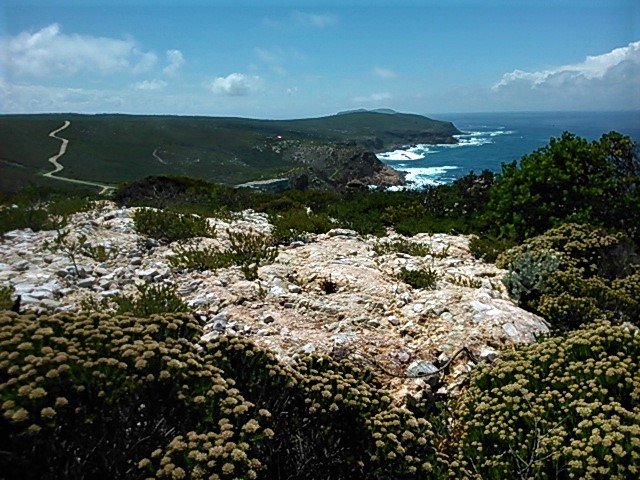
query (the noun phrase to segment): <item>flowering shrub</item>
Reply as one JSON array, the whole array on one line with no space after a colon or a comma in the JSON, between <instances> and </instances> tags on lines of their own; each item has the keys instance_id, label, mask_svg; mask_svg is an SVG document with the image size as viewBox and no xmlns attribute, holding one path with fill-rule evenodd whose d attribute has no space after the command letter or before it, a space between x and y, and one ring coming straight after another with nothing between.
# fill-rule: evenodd
<instances>
[{"instance_id":1,"label":"flowering shrub","mask_svg":"<svg viewBox=\"0 0 640 480\"><path fill-rule=\"evenodd\" d=\"M587 225L566 224L526 241L520 246L510 249L499 257L496 264L509 270L503 280L510 295L518 301L520 305L544 316L556 326L562 328L574 328L585 322L601 318L615 319L637 323L640 313L640 262L632 242L622 233L611 234L602 229Z\"/></svg>"},{"instance_id":2,"label":"flowering shrub","mask_svg":"<svg viewBox=\"0 0 640 480\"><path fill-rule=\"evenodd\" d=\"M393 407L390 398L377 383L371 370L356 367L346 362L337 362L325 357L302 356L289 366L279 362L273 353L259 349L249 341L239 338L219 337L206 345L207 361L214 362L236 381L236 386L248 400L266 411L267 424L273 433L271 459L266 464L265 478L328 479L385 479L428 478L429 472L442 470L442 466L436 458L430 424L423 418L418 419L406 410Z\"/></svg>"},{"instance_id":3,"label":"flowering shrub","mask_svg":"<svg viewBox=\"0 0 640 480\"><path fill-rule=\"evenodd\" d=\"M62 315L38 317L6 313L0 316L0 403L2 411L0 445L0 470L5 478L139 478L152 477L185 478L195 470L202 458L200 446L206 443L207 461L213 462L208 472L219 474L220 478L249 478L259 467L251 446L263 430L245 427L252 419L252 407L214 365L203 362L195 344L202 330L191 317L172 315L148 318ZM233 442L234 449L226 448Z\"/></svg>"},{"instance_id":4,"label":"flowering shrub","mask_svg":"<svg viewBox=\"0 0 640 480\"><path fill-rule=\"evenodd\" d=\"M3 477L27 479L72 478L110 479L115 478L206 478L229 479L276 478L316 479L321 471L323 479L387 479L420 478L442 468L435 455L429 423L391 405L391 399L373 379L373 372L320 357L302 357L289 364L278 361L273 353L261 350L247 340L222 336L198 345L202 329L190 316L177 314L149 317L59 314L52 316L18 315L7 311L0 316L0 467Z\"/></svg>"},{"instance_id":5,"label":"flowering shrub","mask_svg":"<svg viewBox=\"0 0 640 480\"><path fill-rule=\"evenodd\" d=\"M513 352L505 352L494 366L481 366L474 375L457 417L460 437L459 450L452 467L456 478L469 479L609 479L634 479L640 477L640 331L634 327L614 326L602 320L562 336L548 338L535 345L523 347Z\"/></svg>"}]
</instances>

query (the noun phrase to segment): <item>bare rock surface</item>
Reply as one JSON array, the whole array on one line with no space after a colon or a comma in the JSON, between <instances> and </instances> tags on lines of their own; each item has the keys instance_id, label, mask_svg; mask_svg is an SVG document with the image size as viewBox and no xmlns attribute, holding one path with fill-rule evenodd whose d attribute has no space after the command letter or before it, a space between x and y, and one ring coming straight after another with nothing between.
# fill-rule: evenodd
<instances>
[{"instance_id":1,"label":"bare rock surface","mask_svg":"<svg viewBox=\"0 0 640 480\"><path fill-rule=\"evenodd\" d=\"M381 380L395 391L398 399L417 398L430 385L456 393L474 364L469 355L462 354L450 361L465 346L477 361L494 361L502 348L535 341L535 335L549 330L545 320L518 307L508 298L501 281L505 271L471 257L467 237L441 234L413 236L410 241L430 247L435 256L417 257L394 252L378 256L373 247L378 243L403 238L391 231L386 238L363 237L350 230L338 229L319 235L310 235L307 241L281 247L276 262L260 267L258 280L248 282L236 266L210 273L171 268L168 259L176 245L161 245L136 234L132 218L133 208L121 208L103 201L96 210L73 215L68 227L74 236L85 234L92 245L102 245L115 254L103 263L81 255L74 265L64 253L47 251L42 245L56 237L56 232L8 231L0 244L0 284L12 283L25 311L78 311L83 301L133 293L137 282L171 283L199 317L205 319L204 339L223 333L246 336L285 359L297 353L327 353L339 358L346 357L379 370ZM189 243L227 248L227 229L269 233L272 227L266 216L249 210L232 220L210 219L219 235L214 239L193 239ZM435 290L415 289L396 278L402 268L410 270L431 268L440 275ZM420 377L444 366L451 367L436 373L444 383Z\"/></svg>"}]
</instances>

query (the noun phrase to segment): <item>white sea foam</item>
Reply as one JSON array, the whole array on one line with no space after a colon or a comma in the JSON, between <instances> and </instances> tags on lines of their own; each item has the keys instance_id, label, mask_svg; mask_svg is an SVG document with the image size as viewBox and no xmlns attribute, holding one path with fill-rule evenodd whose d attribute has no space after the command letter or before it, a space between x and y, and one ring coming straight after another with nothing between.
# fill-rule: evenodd
<instances>
[{"instance_id":1,"label":"white sea foam","mask_svg":"<svg viewBox=\"0 0 640 480\"><path fill-rule=\"evenodd\" d=\"M456 166L444 165L445 166L421 167L412 168L414 167L397 168L397 169L406 173L406 179L409 183L409 185L402 187L391 187L390 190L419 189L428 186L434 186L444 184L449 182L436 178L451 170L455 170L461 168Z\"/></svg>"},{"instance_id":2,"label":"white sea foam","mask_svg":"<svg viewBox=\"0 0 640 480\"><path fill-rule=\"evenodd\" d=\"M428 148L418 148L422 146L417 146L404 149L398 149L391 152L386 152L377 154L377 157L381 160L396 161L419 160L425 158Z\"/></svg>"}]
</instances>

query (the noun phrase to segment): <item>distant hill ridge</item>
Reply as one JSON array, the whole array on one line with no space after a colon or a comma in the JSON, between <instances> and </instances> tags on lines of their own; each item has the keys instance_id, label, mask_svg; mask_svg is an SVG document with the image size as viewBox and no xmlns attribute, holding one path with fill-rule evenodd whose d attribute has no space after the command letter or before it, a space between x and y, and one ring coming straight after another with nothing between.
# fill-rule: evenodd
<instances>
[{"instance_id":1,"label":"distant hill ridge","mask_svg":"<svg viewBox=\"0 0 640 480\"><path fill-rule=\"evenodd\" d=\"M376 180L368 173L382 171L374 156L365 153L385 150L412 143L456 143L454 135L460 133L452 123L435 120L420 115L399 113L388 109L374 111L357 111L316 118L284 120L264 120L230 117L214 117L105 114L92 115L70 114L0 115L0 189L7 190L12 183L38 180L42 182L41 175L51 169L47 159L58 151L61 141L48 135L68 120L71 124L61 134L69 143L65 155L60 160L65 176L88 181L113 184L152 175L172 174L189 176L229 184L286 176L294 172L306 172L329 181L334 178L354 180L363 172L368 172L361 181ZM351 159L367 159L364 165L350 165ZM345 169L353 173L344 175ZM389 179L388 171L383 177Z\"/></svg>"}]
</instances>

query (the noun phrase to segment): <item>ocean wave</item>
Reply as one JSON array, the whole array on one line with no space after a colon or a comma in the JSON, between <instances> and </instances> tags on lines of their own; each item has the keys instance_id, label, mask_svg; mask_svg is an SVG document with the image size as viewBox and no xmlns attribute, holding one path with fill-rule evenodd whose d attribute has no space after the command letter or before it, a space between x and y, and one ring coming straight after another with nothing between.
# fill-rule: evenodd
<instances>
[{"instance_id":1,"label":"ocean wave","mask_svg":"<svg viewBox=\"0 0 640 480\"><path fill-rule=\"evenodd\" d=\"M419 189L428 186L435 186L450 183L454 178L441 177L451 170L456 170L461 168L457 166L445 165L443 166L421 167L408 167L400 168L396 167L396 169L406 173L406 179L410 184L402 187L391 187L391 190L396 191L406 189Z\"/></svg>"},{"instance_id":2,"label":"ocean wave","mask_svg":"<svg viewBox=\"0 0 640 480\"><path fill-rule=\"evenodd\" d=\"M382 160L395 161L420 160L425 158L429 150L428 146L424 145L418 145L405 149L399 149L389 152L385 152L376 154L378 159Z\"/></svg>"}]
</instances>

